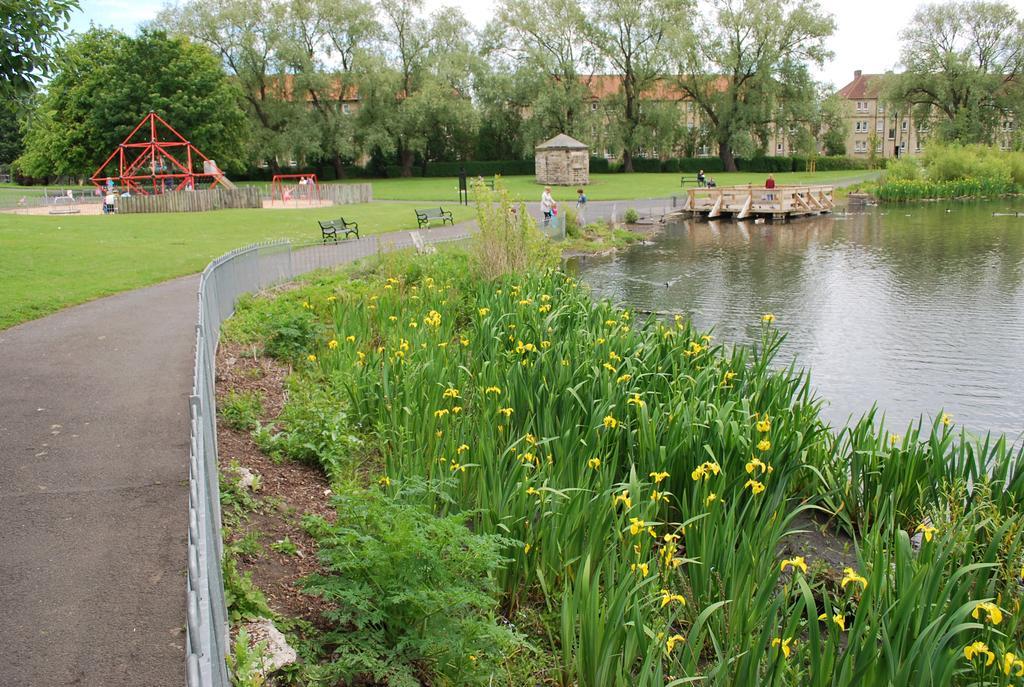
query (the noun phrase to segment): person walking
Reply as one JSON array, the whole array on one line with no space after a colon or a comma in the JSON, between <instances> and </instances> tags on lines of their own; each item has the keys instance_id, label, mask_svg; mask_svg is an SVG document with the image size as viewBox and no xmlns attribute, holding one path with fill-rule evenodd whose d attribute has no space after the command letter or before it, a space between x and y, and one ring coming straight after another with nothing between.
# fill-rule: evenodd
<instances>
[{"instance_id":1,"label":"person walking","mask_svg":"<svg viewBox=\"0 0 1024 687\"><path fill-rule=\"evenodd\" d=\"M583 188L577 188L577 195L576 209L577 213L577 223L580 225L585 225L586 221L585 214L587 199Z\"/></svg>"},{"instance_id":2,"label":"person walking","mask_svg":"<svg viewBox=\"0 0 1024 687\"><path fill-rule=\"evenodd\" d=\"M541 208L544 220L544 226L549 226L554 212L557 206L551 194L551 186L546 186L542 194L541 203Z\"/></svg>"}]
</instances>

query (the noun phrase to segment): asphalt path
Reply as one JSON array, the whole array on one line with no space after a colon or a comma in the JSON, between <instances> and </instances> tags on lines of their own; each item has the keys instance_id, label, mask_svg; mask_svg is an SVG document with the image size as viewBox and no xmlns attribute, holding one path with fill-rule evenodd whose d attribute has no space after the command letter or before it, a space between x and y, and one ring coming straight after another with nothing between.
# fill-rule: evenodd
<instances>
[{"instance_id":1,"label":"asphalt path","mask_svg":"<svg viewBox=\"0 0 1024 687\"><path fill-rule=\"evenodd\" d=\"M198 276L192 276L94 301L0 332L0 656L4 656L0 683L19 687L68 685L180 687L185 683L184 642L187 509L188 399L191 384Z\"/></svg>"},{"instance_id":2,"label":"asphalt path","mask_svg":"<svg viewBox=\"0 0 1024 687\"><path fill-rule=\"evenodd\" d=\"M180 687L185 684L185 590L189 425L187 404L193 373L198 274L87 303L0 332L0 658L0 684L20 687L91 686ZM352 260L377 251L413 245L410 232L397 232L367 244L320 247L301 249L294 254L309 269ZM473 222L419 232L426 244L467 236Z\"/></svg>"}]
</instances>

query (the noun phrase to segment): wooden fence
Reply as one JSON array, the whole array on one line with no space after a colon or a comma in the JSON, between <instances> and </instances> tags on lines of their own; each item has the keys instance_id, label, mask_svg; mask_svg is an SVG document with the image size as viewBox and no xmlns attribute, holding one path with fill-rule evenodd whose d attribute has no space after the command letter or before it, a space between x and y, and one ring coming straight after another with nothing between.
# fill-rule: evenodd
<instances>
[{"instance_id":1,"label":"wooden fence","mask_svg":"<svg viewBox=\"0 0 1024 687\"><path fill-rule=\"evenodd\" d=\"M180 191L156 195L138 195L118 198L117 211L123 214L181 212L198 212L234 208L262 208L262 199L260 189L255 187L239 187L234 189L223 189Z\"/></svg>"},{"instance_id":2,"label":"wooden fence","mask_svg":"<svg viewBox=\"0 0 1024 687\"><path fill-rule=\"evenodd\" d=\"M371 184L319 184L318 189L321 200L330 201L336 205L372 202L372 188Z\"/></svg>"}]
</instances>

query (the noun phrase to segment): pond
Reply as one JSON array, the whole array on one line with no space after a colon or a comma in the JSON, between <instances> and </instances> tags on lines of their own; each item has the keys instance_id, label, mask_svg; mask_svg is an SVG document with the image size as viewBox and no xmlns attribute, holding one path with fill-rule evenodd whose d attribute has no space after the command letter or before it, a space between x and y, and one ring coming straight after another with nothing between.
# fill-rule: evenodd
<instances>
[{"instance_id":1,"label":"pond","mask_svg":"<svg viewBox=\"0 0 1024 687\"><path fill-rule=\"evenodd\" d=\"M652 239L609 257L586 257L572 262L594 293L637 311L688 313L700 329L712 328L718 342L745 343L757 338L761 314L774 312L777 326L788 335L777 362L810 368L814 390L825 402L824 417L839 425L878 404L891 431L902 432L909 421L923 415L928 420L943 410L971 431L1004 433L1016 441L1024 435L1024 217L992 216L1024 209L1024 202L966 203L951 202L877 208L799 220L786 224L679 221Z\"/></svg>"}]
</instances>

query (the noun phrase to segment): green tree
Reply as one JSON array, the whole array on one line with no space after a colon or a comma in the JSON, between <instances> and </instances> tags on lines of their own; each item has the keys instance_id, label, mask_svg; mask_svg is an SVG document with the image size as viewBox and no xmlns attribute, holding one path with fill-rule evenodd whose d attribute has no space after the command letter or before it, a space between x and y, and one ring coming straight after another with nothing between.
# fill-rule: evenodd
<instances>
[{"instance_id":1,"label":"green tree","mask_svg":"<svg viewBox=\"0 0 1024 687\"><path fill-rule=\"evenodd\" d=\"M329 0L289 0L283 7L283 22L278 34L277 54L281 71L293 75L294 85L292 98L309 102L312 109L307 132L318 138L320 155L333 164L337 176L342 174L343 164L359 157L355 113L353 107L356 94L356 66L365 54L365 46L378 38L380 28L375 18L373 6L361 0L339 3Z\"/></svg>"},{"instance_id":2,"label":"green tree","mask_svg":"<svg viewBox=\"0 0 1024 687\"><path fill-rule=\"evenodd\" d=\"M488 27L488 37L495 48L492 52L508 54L508 68L516 71L516 84L524 89L525 98L516 103L520 112L529 111L524 126L523 151L531 155L536 144L562 132L589 142L594 149L599 145L596 139L600 115L591 110L590 75L597 64L597 54L586 33L587 15L579 0L504 0L499 6L497 19Z\"/></svg>"},{"instance_id":3,"label":"green tree","mask_svg":"<svg viewBox=\"0 0 1024 687\"><path fill-rule=\"evenodd\" d=\"M21 129L22 123L30 110L26 98L0 98L0 167L6 167L16 160L21 154L24 148L24 136Z\"/></svg>"},{"instance_id":4,"label":"green tree","mask_svg":"<svg viewBox=\"0 0 1024 687\"><path fill-rule=\"evenodd\" d=\"M245 136L244 117L237 105L237 97L215 56L206 48L183 39L170 38L161 31L145 30L135 39L118 32L94 28L68 44L58 56L55 75L26 129L25 151L17 164L31 176L65 175L82 177L92 173L150 110L158 113L202 151L229 171L241 165L242 142Z\"/></svg>"},{"instance_id":5,"label":"green tree","mask_svg":"<svg viewBox=\"0 0 1024 687\"><path fill-rule=\"evenodd\" d=\"M686 25L695 5L687 0L594 0L588 11L587 34L599 56L612 72L621 76L620 98L616 99L618 115L615 119L622 147L623 171L633 172L633 158L644 139L644 129L651 126L649 115L655 108L642 104L645 94L669 73L671 66L671 53L669 49L678 27Z\"/></svg>"},{"instance_id":6,"label":"green tree","mask_svg":"<svg viewBox=\"0 0 1024 687\"><path fill-rule=\"evenodd\" d=\"M1024 91L1020 83L1024 67L1024 24L1014 8L1004 2L970 1L928 5L918 9L909 27L901 35L903 73L889 78L884 91L885 99L904 108L909 108L918 122L935 120L935 134L939 139L991 143L1001 119L1008 113L1020 113Z\"/></svg>"},{"instance_id":7,"label":"green tree","mask_svg":"<svg viewBox=\"0 0 1024 687\"><path fill-rule=\"evenodd\" d=\"M439 13L431 18L423 17L421 0L381 0L384 54L375 60L368 60L359 80L360 107L359 126L364 148L397 158L403 176L410 176L418 154L425 165L428 159L466 156L472 151L479 123L475 107L471 99L472 85L471 75L476 52L471 42L472 31L465 19L450 13Z\"/></svg>"},{"instance_id":8,"label":"green tree","mask_svg":"<svg viewBox=\"0 0 1024 687\"><path fill-rule=\"evenodd\" d=\"M719 148L719 156L728 171L736 171L735 153L754 153L770 125L776 120L780 107L794 109L799 100L815 97L809 76L809 64L822 64L829 54L824 42L836 30L833 19L822 11L818 2L799 2L795 0L710 0L708 10L699 14L691 32L680 44L678 64L678 84L685 94L695 101L708 125Z\"/></svg>"},{"instance_id":9,"label":"green tree","mask_svg":"<svg viewBox=\"0 0 1024 687\"><path fill-rule=\"evenodd\" d=\"M219 58L237 85L237 94L250 121L246 158L250 161L265 159L276 172L279 166L278 160L320 155L320 135L310 136L309 131L316 128L315 115L304 106L304 97L295 98L293 76L285 74L278 51L286 39L285 34L287 7L281 3L258 0L186 0L184 4L168 6L157 15L154 25L209 47Z\"/></svg>"},{"instance_id":10,"label":"green tree","mask_svg":"<svg viewBox=\"0 0 1024 687\"><path fill-rule=\"evenodd\" d=\"M40 79L50 71L53 63L54 50L58 47L70 16L79 6L78 0L1 0L0 5L0 97L7 98L31 92Z\"/></svg>"}]
</instances>

